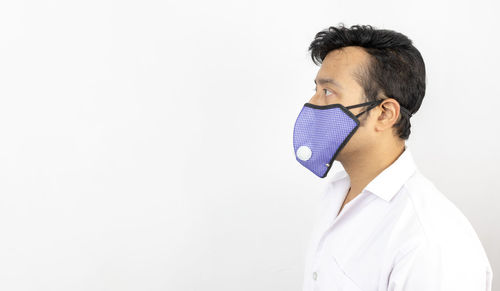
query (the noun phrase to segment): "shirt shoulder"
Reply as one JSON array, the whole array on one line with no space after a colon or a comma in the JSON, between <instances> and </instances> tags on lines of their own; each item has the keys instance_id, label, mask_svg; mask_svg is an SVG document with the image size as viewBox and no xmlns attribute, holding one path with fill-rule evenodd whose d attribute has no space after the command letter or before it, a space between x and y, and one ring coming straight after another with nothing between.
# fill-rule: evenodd
<instances>
[{"instance_id":1,"label":"shirt shoulder","mask_svg":"<svg viewBox=\"0 0 500 291\"><path fill-rule=\"evenodd\" d=\"M408 205L407 209L418 222L421 228L422 234L429 242L448 244L456 241L456 239L460 239L465 243L478 243L478 237L470 222L459 208L450 200L427 178L418 171L405 183L402 193L402 197Z\"/></svg>"},{"instance_id":2,"label":"shirt shoulder","mask_svg":"<svg viewBox=\"0 0 500 291\"><path fill-rule=\"evenodd\" d=\"M462 264L467 261L472 266L481 266L491 273L491 267L483 247L476 232L470 222L459 208L451 201L427 178L417 170L406 182L400 192L390 203L399 204L400 212L391 237L392 247L397 251L394 262L399 261L408 254L417 250L434 250L441 255L441 259L446 260L447 264Z\"/></svg>"}]
</instances>

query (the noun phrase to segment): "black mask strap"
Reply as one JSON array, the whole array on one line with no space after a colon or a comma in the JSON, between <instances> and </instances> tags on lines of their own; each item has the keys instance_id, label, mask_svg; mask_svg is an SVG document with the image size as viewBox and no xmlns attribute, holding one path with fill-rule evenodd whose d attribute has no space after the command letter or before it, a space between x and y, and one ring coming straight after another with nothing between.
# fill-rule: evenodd
<instances>
[{"instance_id":1,"label":"black mask strap","mask_svg":"<svg viewBox=\"0 0 500 291\"><path fill-rule=\"evenodd\" d=\"M356 117L358 117L362 115L363 113L367 112L372 109L384 101L382 100L378 100L376 101L372 101L359 104L346 107L346 109L348 109L366 106L368 105L367 109L356 115ZM409 118L410 116L411 118L412 114L409 110L404 107L400 106L400 111L401 111L408 115Z\"/></svg>"},{"instance_id":2,"label":"black mask strap","mask_svg":"<svg viewBox=\"0 0 500 291\"><path fill-rule=\"evenodd\" d=\"M376 101L372 101L359 104L346 107L346 109L357 108L357 107L361 107L369 105L370 106L366 107L368 108L355 116L358 117L364 113L372 109L378 105L382 102L384 101L382 100L378 100Z\"/></svg>"},{"instance_id":3,"label":"black mask strap","mask_svg":"<svg viewBox=\"0 0 500 291\"><path fill-rule=\"evenodd\" d=\"M412 115L412 114L409 110L404 107L400 106L400 111L401 111L405 112L408 116L409 117L413 116Z\"/></svg>"}]
</instances>

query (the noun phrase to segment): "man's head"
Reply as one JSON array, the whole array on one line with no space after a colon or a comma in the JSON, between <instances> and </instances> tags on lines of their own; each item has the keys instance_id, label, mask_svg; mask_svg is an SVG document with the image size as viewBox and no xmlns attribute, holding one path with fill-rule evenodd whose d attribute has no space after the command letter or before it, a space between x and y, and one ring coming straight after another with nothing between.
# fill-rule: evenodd
<instances>
[{"instance_id":1,"label":"man's head","mask_svg":"<svg viewBox=\"0 0 500 291\"><path fill-rule=\"evenodd\" d=\"M410 136L410 117L407 111L414 113L418 111L425 94L425 67L423 59L418 50L412 45L412 41L402 34L395 31L376 29L371 26L362 26L356 25L348 28L341 25L337 27L331 27L317 33L309 48L313 62L321 66L316 77L316 92L309 102L318 105L324 105L338 103L347 106L365 102L383 99L383 103L360 116L360 127L339 155L337 159L341 160L342 154L355 153L375 144L392 143L403 143ZM350 110L355 114L362 112L367 108L362 107Z\"/></svg>"}]
</instances>

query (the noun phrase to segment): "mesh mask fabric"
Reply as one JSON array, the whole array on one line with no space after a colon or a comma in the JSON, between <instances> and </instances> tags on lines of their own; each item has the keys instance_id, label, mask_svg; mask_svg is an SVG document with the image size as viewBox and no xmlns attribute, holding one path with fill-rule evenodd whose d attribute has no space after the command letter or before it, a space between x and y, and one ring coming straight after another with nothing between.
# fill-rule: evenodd
<instances>
[{"instance_id":1,"label":"mesh mask fabric","mask_svg":"<svg viewBox=\"0 0 500 291\"><path fill-rule=\"evenodd\" d=\"M335 104L324 106L319 106L308 103L306 103L299 114L294 127L293 140L294 149L297 161L316 175L321 178L325 178L336 156L344 146L357 129L359 125L359 121L350 111L340 104ZM306 152L305 156L302 152Z\"/></svg>"}]
</instances>

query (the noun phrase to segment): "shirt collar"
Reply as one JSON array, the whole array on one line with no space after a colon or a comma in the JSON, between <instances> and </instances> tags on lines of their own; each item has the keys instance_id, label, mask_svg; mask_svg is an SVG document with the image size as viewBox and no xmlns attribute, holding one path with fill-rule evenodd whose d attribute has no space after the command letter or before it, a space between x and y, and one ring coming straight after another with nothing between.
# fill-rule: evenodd
<instances>
[{"instance_id":1,"label":"shirt collar","mask_svg":"<svg viewBox=\"0 0 500 291\"><path fill-rule=\"evenodd\" d=\"M405 183L413 174L417 169L411 152L407 145L405 145L405 149L401 155L390 165L375 177L363 190L367 191L377 196L386 201L390 201L398 192ZM337 183L343 180L349 180L349 177L345 170L336 173L332 178L331 183Z\"/></svg>"},{"instance_id":2,"label":"shirt collar","mask_svg":"<svg viewBox=\"0 0 500 291\"><path fill-rule=\"evenodd\" d=\"M405 144L405 149L401 155L390 165L375 177L364 189L378 196L386 201L390 201L395 196L410 177L417 170L410 149Z\"/></svg>"}]
</instances>

